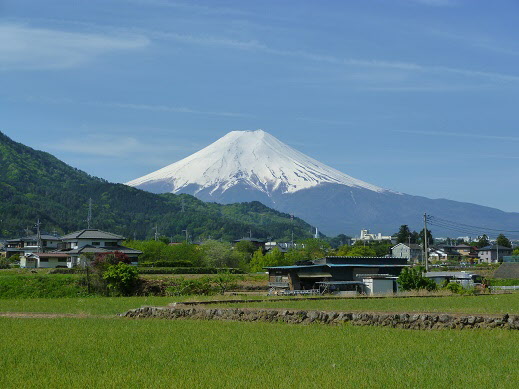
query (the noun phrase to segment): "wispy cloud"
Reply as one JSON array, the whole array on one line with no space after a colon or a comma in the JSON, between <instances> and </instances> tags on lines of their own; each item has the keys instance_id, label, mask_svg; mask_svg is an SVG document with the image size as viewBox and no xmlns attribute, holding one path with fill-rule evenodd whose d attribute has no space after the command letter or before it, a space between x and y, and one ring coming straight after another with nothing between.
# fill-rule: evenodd
<instances>
[{"instance_id":1,"label":"wispy cloud","mask_svg":"<svg viewBox=\"0 0 519 389\"><path fill-rule=\"evenodd\" d=\"M481 134L465 133L461 133L442 131L431 131L409 130L394 130L394 132L405 133L409 134L422 135L444 137L459 137L477 139L497 140L504 141L510 141L519 142L519 137L509 136L489 135Z\"/></svg>"},{"instance_id":2,"label":"wispy cloud","mask_svg":"<svg viewBox=\"0 0 519 389\"><path fill-rule=\"evenodd\" d=\"M106 102L82 101L78 101L68 98L58 98L46 96L28 96L21 99L19 98L8 97L3 100L5 100L13 102L22 101L29 103L44 104L59 105L72 104L77 104L101 107L126 109L151 111L160 112L183 113L188 114L216 116L242 118L252 118L256 116L250 114L224 111L219 111L203 110L182 106L176 106L156 104L141 104L121 102Z\"/></svg>"},{"instance_id":3,"label":"wispy cloud","mask_svg":"<svg viewBox=\"0 0 519 389\"><path fill-rule=\"evenodd\" d=\"M131 156L137 157L143 155L147 158L152 155L156 157L160 154L168 155L172 153L176 153L185 151L186 145L173 144L166 142L154 142L152 138L141 142L137 137L118 135L113 135L97 133L84 133L81 135L82 141L78 142L77 137L71 138L62 138L55 142L44 145L45 149L53 150L67 153L80 154L102 157L110 157L119 158ZM189 146L186 149L190 150L193 148Z\"/></svg>"},{"instance_id":4,"label":"wispy cloud","mask_svg":"<svg viewBox=\"0 0 519 389\"><path fill-rule=\"evenodd\" d=\"M140 35L113 35L71 32L32 27L20 24L8 24L2 23L0 27L0 70L23 69L61 69L79 66L103 54L115 51L142 49L150 43L149 39Z\"/></svg>"},{"instance_id":5,"label":"wispy cloud","mask_svg":"<svg viewBox=\"0 0 519 389\"><path fill-rule=\"evenodd\" d=\"M91 105L95 105L109 107L129 109L153 111L166 112L185 113L207 115L230 117L253 117L252 115L240 113L220 111L208 111L200 110L184 107L161 105L135 104L127 103L109 102L105 102L93 103L92 101Z\"/></svg>"},{"instance_id":6,"label":"wispy cloud","mask_svg":"<svg viewBox=\"0 0 519 389\"><path fill-rule=\"evenodd\" d=\"M141 5L148 7L154 6L155 7L171 8L179 10L183 10L196 13L208 14L225 15L244 15L249 13L242 10L234 8L218 6L219 5L209 6L203 5L190 2L184 2L168 0L122 0L123 2L136 4Z\"/></svg>"}]
</instances>

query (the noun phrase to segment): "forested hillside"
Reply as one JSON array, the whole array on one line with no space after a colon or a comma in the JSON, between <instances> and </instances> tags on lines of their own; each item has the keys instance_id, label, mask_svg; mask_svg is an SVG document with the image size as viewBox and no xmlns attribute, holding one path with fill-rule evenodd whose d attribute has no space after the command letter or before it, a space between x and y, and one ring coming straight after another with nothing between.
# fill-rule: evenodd
<instances>
[{"instance_id":1,"label":"forested hillside","mask_svg":"<svg viewBox=\"0 0 519 389\"><path fill-rule=\"evenodd\" d=\"M293 227L295 238L306 238L310 236L311 226L298 218L291 221L290 215L273 210L258 202L224 205L203 202L190 195L175 195L171 194L157 195L123 185L110 183L105 180L91 176L62 162L50 154L35 150L12 140L0 132L0 237L14 237L22 235L27 227L32 228L39 217L44 231L50 232L65 233L86 227L89 199L92 198L92 227L116 232L131 238L143 239L152 237L156 225L160 235L179 240L184 238L186 228L191 240L207 238L230 240L247 236L251 232L254 237L290 240Z\"/></svg>"}]
</instances>

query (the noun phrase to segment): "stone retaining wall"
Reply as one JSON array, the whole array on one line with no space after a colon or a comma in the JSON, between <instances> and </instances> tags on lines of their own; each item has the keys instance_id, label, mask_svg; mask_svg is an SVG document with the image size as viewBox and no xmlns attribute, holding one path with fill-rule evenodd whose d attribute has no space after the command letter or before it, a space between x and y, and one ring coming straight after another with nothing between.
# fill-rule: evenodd
<instances>
[{"instance_id":1,"label":"stone retaining wall","mask_svg":"<svg viewBox=\"0 0 519 389\"><path fill-rule=\"evenodd\" d=\"M304 324L317 323L335 325L346 323L362 326L384 326L396 328L415 329L467 329L482 328L519 329L519 315L511 316L507 314L500 316L485 316L469 315L465 316L442 314L396 313L365 313L339 312L308 310L283 310L261 309L173 307L143 307L131 310L120 316L131 318L195 319L258 322L278 322L294 324Z\"/></svg>"}]
</instances>

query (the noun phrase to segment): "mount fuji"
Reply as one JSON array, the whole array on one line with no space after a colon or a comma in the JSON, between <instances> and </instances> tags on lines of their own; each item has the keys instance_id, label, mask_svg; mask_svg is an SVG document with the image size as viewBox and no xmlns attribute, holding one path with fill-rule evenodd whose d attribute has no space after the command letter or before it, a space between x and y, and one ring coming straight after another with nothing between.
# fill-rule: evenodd
<instances>
[{"instance_id":1,"label":"mount fuji","mask_svg":"<svg viewBox=\"0 0 519 389\"><path fill-rule=\"evenodd\" d=\"M251 131L233 131L201 150L175 163L127 183L128 185L155 193L190 193L202 200L223 203L259 201L272 208L298 216L311 223L327 234L347 233L354 234L362 228L369 228L385 233L394 233L401 224L408 224L411 228L420 229L423 212L460 223L475 226L484 226L490 229L519 229L519 213L509 213L484 206L442 199L433 199L405 194L385 189L352 177L322 163L286 145L273 136L261 130ZM463 233L453 231L449 225L435 227L432 232L450 235ZM468 227L464 235L471 235Z\"/></svg>"}]
</instances>

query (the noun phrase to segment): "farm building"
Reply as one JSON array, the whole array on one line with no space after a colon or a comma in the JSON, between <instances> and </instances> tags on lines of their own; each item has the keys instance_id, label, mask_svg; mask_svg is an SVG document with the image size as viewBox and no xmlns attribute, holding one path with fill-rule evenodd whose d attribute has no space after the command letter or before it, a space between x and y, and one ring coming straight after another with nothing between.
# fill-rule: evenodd
<instances>
[{"instance_id":1,"label":"farm building","mask_svg":"<svg viewBox=\"0 0 519 389\"><path fill-rule=\"evenodd\" d=\"M291 266L266 267L269 273L269 287L281 290L313 290L325 287L328 291L335 292L357 291L369 294L378 293L383 289L386 293L390 289L396 292L396 279L404 267L408 266L406 258L380 257L347 257L331 256L316 260L309 261Z\"/></svg>"}]
</instances>

